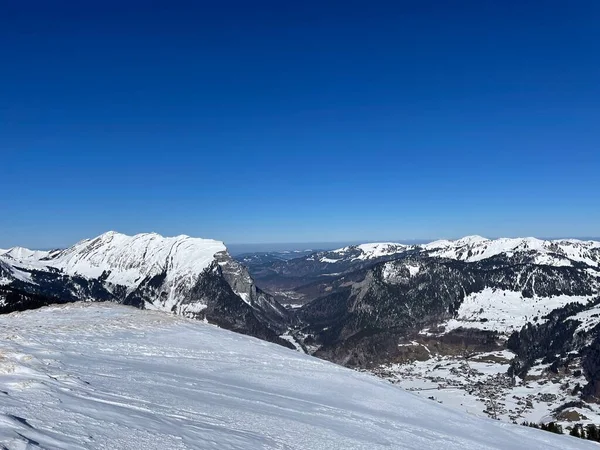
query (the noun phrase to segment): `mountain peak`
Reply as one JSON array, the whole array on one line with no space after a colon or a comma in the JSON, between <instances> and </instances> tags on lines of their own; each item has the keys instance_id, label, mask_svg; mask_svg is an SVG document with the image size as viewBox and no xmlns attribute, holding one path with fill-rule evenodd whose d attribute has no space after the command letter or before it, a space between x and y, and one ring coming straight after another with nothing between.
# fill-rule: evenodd
<instances>
[{"instance_id":1,"label":"mountain peak","mask_svg":"<svg viewBox=\"0 0 600 450\"><path fill-rule=\"evenodd\" d=\"M474 244L490 240L486 238L479 235L470 235L459 239L455 241L457 244L461 245L465 245Z\"/></svg>"},{"instance_id":2,"label":"mountain peak","mask_svg":"<svg viewBox=\"0 0 600 450\"><path fill-rule=\"evenodd\" d=\"M7 250L0 250L0 255L19 261L25 261L33 259L39 259L44 257L48 255L48 251L33 250L18 246L11 248Z\"/></svg>"}]
</instances>

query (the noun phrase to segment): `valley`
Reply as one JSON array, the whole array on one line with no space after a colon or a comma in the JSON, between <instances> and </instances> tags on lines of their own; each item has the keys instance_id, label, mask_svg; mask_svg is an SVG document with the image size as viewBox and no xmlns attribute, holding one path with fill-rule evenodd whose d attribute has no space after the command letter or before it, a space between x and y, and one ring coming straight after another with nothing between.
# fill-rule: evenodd
<instances>
[{"instance_id":1,"label":"valley","mask_svg":"<svg viewBox=\"0 0 600 450\"><path fill-rule=\"evenodd\" d=\"M257 282L267 290L285 285L292 296L300 296L303 304L294 306L301 323L293 333L302 350L331 361L375 374L412 392L471 413L511 422L540 422L557 421L567 430L577 423L600 423L596 343L600 334L599 259L600 243L593 241L544 241L532 238L490 240L473 235L456 241L439 241L423 245L372 244L316 253L289 261L248 264Z\"/></svg>"},{"instance_id":2,"label":"valley","mask_svg":"<svg viewBox=\"0 0 600 450\"><path fill-rule=\"evenodd\" d=\"M110 232L62 250L44 252L15 248L0 253L0 310L5 313L79 301L116 303L195 319L278 344L347 367L375 375L431 401L447 405L470 414L512 422L558 422L568 431L575 423L600 424L600 243L593 241L546 241L530 238L488 240L477 236L418 245L388 243L359 245L313 252L244 254L232 259L221 242L180 236L171 239L154 234L130 236Z\"/></svg>"}]
</instances>

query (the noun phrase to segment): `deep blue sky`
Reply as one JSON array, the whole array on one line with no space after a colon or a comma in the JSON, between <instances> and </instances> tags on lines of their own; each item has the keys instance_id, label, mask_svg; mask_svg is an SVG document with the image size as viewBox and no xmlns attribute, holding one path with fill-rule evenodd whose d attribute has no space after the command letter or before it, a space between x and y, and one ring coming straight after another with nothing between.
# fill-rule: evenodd
<instances>
[{"instance_id":1,"label":"deep blue sky","mask_svg":"<svg viewBox=\"0 0 600 450\"><path fill-rule=\"evenodd\" d=\"M408 239L454 237L475 233L490 236L600 236L600 1L354 2L229 1L193 2L1 1L0 32L0 248L18 244L34 247L58 247L112 229L128 233L148 231L218 238L230 243Z\"/></svg>"}]
</instances>

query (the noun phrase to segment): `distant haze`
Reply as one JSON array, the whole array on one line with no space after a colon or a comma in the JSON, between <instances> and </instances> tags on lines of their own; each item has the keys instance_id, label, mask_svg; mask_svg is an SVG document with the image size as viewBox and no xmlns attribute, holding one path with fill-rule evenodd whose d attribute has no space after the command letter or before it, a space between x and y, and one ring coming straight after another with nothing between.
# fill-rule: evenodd
<instances>
[{"instance_id":1,"label":"distant haze","mask_svg":"<svg viewBox=\"0 0 600 450\"><path fill-rule=\"evenodd\" d=\"M265 252L296 251L315 250L329 250L343 247L351 245L355 245L367 242L380 242L376 240L374 241L365 240L361 241L322 242L292 243L273 243L233 244L226 244L230 254L236 255L244 253ZM416 244L429 242L432 240L390 240L384 242L395 242L409 244Z\"/></svg>"},{"instance_id":2,"label":"distant haze","mask_svg":"<svg viewBox=\"0 0 600 450\"><path fill-rule=\"evenodd\" d=\"M392 240L373 240L351 241L329 242L286 243L252 243L246 244L242 243L230 244L225 243L230 254L237 255L245 253L266 252L300 251L311 250L315 251L322 250L328 250L335 249L351 245L355 245L372 242L392 242L412 245L423 244L437 240L437 239L422 239L408 240L404 239ZM587 240L593 240L600 241L600 237L579 237L574 239ZM567 239L571 237L557 237L549 238L543 237L539 239L546 239L550 240L559 239Z\"/></svg>"},{"instance_id":3,"label":"distant haze","mask_svg":"<svg viewBox=\"0 0 600 450\"><path fill-rule=\"evenodd\" d=\"M326 242L307 242L285 243L230 243L225 242L228 252L232 255L238 255L246 253L269 252L302 251L308 251L330 250L352 245L356 245L365 243L384 242L390 242L414 245L423 244L444 238L434 238L430 239L393 239L389 240L379 239L370 240L368 239L348 241ZM547 240L564 239L572 239L600 241L600 237L563 237L540 237L539 239ZM37 250L53 250L60 247L31 248ZM458 239L464 236L458 236L449 239ZM73 243L59 248L65 248L76 243ZM206 238L206 236L192 236L195 237L202 237ZM498 237L488 237L494 239Z\"/></svg>"}]
</instances>

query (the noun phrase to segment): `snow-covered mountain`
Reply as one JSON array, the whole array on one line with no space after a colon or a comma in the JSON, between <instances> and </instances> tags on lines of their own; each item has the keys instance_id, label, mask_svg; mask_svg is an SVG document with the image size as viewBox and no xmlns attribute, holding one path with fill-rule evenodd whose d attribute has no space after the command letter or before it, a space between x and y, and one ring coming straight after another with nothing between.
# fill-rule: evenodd
<instances>
[{"instance_id":1,"label":"snow-covered mountain","mask_svg":"<svg viewBox=\"0 0 600 450\"><path fill-rule=\"evenodd\" d=\"M189 289L194 277L208 267L214 260L214 254L227 250L224 244L218 241L181 236L166 238L154 233L148 233L129 236L111 231L92 239L86 239L67 249L49 252L34 251L19 247L13 248L0 255L8 263L12 262L17 266L33 269L55 268L69 276L80 276L90 279L104 278L106 286L123 286L132 291L141 285L144 279L165 273L164 288L169 303L174 303L179 300L178 296L183 289Z\"/></svg>"},{"instance_id":2,"label":"snow-covered mountain","mask_svg":"<svg viewBox=\"0 0 600 450\"><path fill-rule=\"evenodd\" d=\"M508 256L519 254L531 254L535 253L540 264L559 265L568 265L574 262L580 262L594 266L600 265L600 242L594 241L584 241L573 239L549 240L543 240L531 237L525 238L509 238L489 239L474 235L455 240L440 240L421 245L408 245L397 243L369 243L345 247L334 250L322 251L306 255L286 261L296 267L304 260L308 265L311 261L323 263L322 272L327 268L335 270L335 264L342 265L353 262L372 261L378 262L383 259L409 252L420 252L428 255L472 262L490 258L497 255L504 254ZM258 263L278 263L281 267L286 265L280 261L261 261ZM252 264L253 260L246 255L248 263Z\"/></svg>"},{"instance_id":3,"label":"snow-covered mountain","mask_svg":"<svg viewBox=\"0 0 600 450\"><path fill-rule=\"evenodd\" d=\"M271 340L278 340L276 334L285 328L290 319L286 310L271 297L258 289L245 269L229 256L223 242L186 236L164 237L154 233L147 233L131 236L109 231L93 239L86 239L67 249L44 252L18 248L9 249L0 255L0 282L4 287L22 291L21 296L28 294L42 295L60 302L81 300L96 301L113 301L145 308L171 312L199 319L206 319L222 326ZM16 302L0 301L3 311L22 309L22 303L31 304L27 296Z\"/></svg>"},{"instance_id":4,"label":"snow-covered mountain","mask_svg":"<svg viewBox=\"0 0 600 450\"><path fill-rule=\"evenodd\" d=\"M161 296L163 301L162 308L169 309L182 299L183 295L193 286L196 277L211 264L215 261L215 254L226 251L226 247L222 242L206 239L192 238L188 236L163 237L155 233L147 233L130 236L110 231L96 238L82 241L67 249L52 253L42 258L38 258L36 262L59 269L70 275L78 275L93 279L104 277L105 284L109 286L126 286L130 291L138 288L143 280L164 274Z\"/></svg>"},{"instance_id":5,"label":"snow-covered mountain","mask_svg":"<svg viewBox=\"0 0 600 450\"><path fill-rule=\"evenodd\" d=\"M318 253L307 257L308 260L317 260L324 263L330 264L334 264L347 261L360 261L377 259L404 252L409 246L403 244L393 243L368 243L357 245L344 247L339 249Z\"/></svg>"},{"instance_id":6,"label":"snow-covered mountain","mask_svg":"<svg viewBox=\"0 0 600 450\"><path fill-rule=\"evenodd\" d=\"M578 266L537 264L534 260L525 260L519 255L500 254L490 258L473 261L454 260L419 252L403 255L394 260L379 263L367 268L324 281L329 292L307 304L299 312L312 334L317 333L323 356L345 364L368 365L393 356L397 334L406 336L426 328L443 326L446 331L459 328L475 328L507 334L519 329L529 321L543 322L543 315L572 302L586 304L600 293L600 269L585 265ZM389 347L381 347L380 334L392 332ZM357 346L360 339L361 345L372 342L359 351ZM375 341L380 351L373 351Z\"/></svg>"},{"instance_id":7,"label":"snow-covered mountain","mask_svg":"<svg viewBox=\"0 0 600 450\"><path fill-rule=\"evenodd\" d=\"M468 262L487 260L496 257L505 257L536 265L589 267L594 270L600 266L600 242L570 239L556 240L542 240L534 238L511 238L487 239L480 236L469 236L456 240L441 240L422 245L407 245L396 243L372 243L345 247L335 250L317 252L289 260L266 261L252 259L246 255L245 261L259 285L276 296L281 303L303 304L324 295L331 290L332 277L349 276L356 271L370 267L378 263L414 255L451 259Z\"/></svg>"},{"instance_id":8,"label":"snow-covered mountain","mask_svg":"<svg viewBox=\"0 0 600 450\"><path fill-rule=\"evenodd\" d=\"M596 267L600 264L600 242L594 241L584 241L572 239L554 240L542 240L535 238L511 238L487 239L480 236L470 236L454 241L440 240L421 246L422 251L432 256L456 259L469 262L482 260L502 254L509 256L520 255L531 255L537 264L556 265L572 265L578 262Z\"/></svg>"},{"instance_id":9,"label":"snow-covered mountain","mask_svg":"<svg viewBox=\"0 0 600 450\"><path fill-rule=\"evenodd\" d=\"M50 253L46 251L31 250L26 248L20 247L14 247L6 250L0 250L0 255L15 261L24 262L32 260L37 260L45 257Z\"/></svg>"},{"instance_id":10,"label":"snow-covered mountain","mask_svg":"<svg viewBox=\"0 0 600 450\"><path fill-rule=\"evenodd\" d=\"M422 396L409 393L370 375L353 371L274 345L185 318L108 303L78 303L0 316L0 447L11 449L59 448L68 449L126 448L131 449L279 449L293 450L348 449L406 449L506 450L593 449L597 444L583 440L473 416L443 406Z\"/></svg>"}]
</instances>

